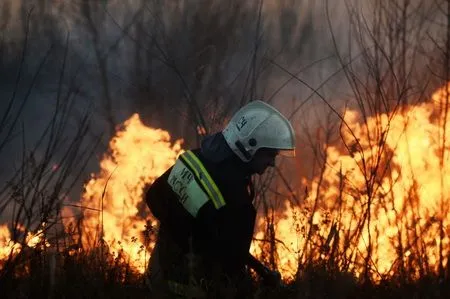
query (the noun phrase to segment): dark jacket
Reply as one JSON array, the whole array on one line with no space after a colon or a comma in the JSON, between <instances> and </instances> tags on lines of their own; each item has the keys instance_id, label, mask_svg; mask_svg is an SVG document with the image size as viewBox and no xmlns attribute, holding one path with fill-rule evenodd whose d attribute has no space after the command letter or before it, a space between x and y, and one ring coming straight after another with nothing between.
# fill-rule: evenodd
<instances>
[{"instance_id":1,"label":"dark jacket","mask_svg":"<svg viewBox=\"0 0 450 299\"><path fill-rule=\"evenodd\" d=\"M177 196L172 190L167 180L172 168L168 170L151 185L146 194L146 201L153 214L160 222L160 231L177 244L180 256L185 255L192 251L201 258L206 268L219 266L222 272L231 277L236 275L243 270L248 260L249 250L253 234L256 212L252 202L253 194L250 177L245 163L232 153L224 141L223 137L220 133L213 136L203 143L202 148L193 150L193 152L201 161L221 192L226 203L223 207L216 209L210 199L199 211L196 218L190 215L179 202ZM172 257L168 257L176 261L183 262L183 260ZM169 254L166 250L163 254Z\"/></svg>"}]
</instances>

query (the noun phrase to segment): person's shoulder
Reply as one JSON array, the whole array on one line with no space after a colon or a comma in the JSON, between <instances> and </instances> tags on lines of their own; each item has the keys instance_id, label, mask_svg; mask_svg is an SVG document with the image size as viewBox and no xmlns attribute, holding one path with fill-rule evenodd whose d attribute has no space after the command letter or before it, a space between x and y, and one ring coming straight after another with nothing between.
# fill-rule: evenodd
<instances>
[{"instance_id":1,"label":"person's shoulder","mask_svg":"<svg viewBox=\"0 0 450 299\"><path fill-rule=\"evenodd\" d=\"M173 168L173 165L172 165L163 173L159 176L155 178L152 182L147 185L146 190L149 191L157 188L163 184L167 183L167 179L170 173Z\"/></svg>"},{"instance_id":2,"label":"person's shoulder","mask_svg":"<svg viewBox=\"0 0 450 299\"><path fill-rule=\"evenodd\" d=\"M220 163L219 163L207 158L200 148L195 148L190 150L200 161L205 168L208 172L214 171L214 169L220 166Z\"/></svg>"}]
</instances>

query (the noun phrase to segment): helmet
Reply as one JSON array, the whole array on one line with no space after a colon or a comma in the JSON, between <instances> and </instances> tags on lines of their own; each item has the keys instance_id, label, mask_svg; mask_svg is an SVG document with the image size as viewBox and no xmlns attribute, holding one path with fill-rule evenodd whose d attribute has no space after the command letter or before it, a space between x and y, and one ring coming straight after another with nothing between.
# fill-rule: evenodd
<instances>
[{"instance_id":1,"label":"helmet","mask_svg":"<svg viewBox=\"0 0 450 299\"><path fill-rule=\"evenodd\" d=\"M295 134L291 124L280 112L273 107L261 101L257 100L251 102L240 109L232 118L222 133L227 143L233 151L242 161L247 162L251 160L258 149L265 148L278 149L281 153L295 155Z\"/></svg>"}]
</instances>

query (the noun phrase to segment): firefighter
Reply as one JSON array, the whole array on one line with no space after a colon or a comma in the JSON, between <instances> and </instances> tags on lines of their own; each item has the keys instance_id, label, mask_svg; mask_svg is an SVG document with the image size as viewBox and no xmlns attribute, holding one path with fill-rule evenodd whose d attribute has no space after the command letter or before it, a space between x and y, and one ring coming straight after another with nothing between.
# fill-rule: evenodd
<instances>
[{"instance_id":1,"label":"firefighter","mask_svg":"<svg viewBox=\"0 0 450 299\"><path fill-rule=\"evenodd\" d=\"M261 101L253 101L240 109L232 118L223 131L204 138L199 148L184 152L170 168L147 189L145 199L152 213L159 220L158 238L150 260L148 280L155 298L245 298L252 283L245 269L252 268L266 280L275 283L280 279L279 273L269 270L260 264L249 252L255 224L256 212L252 202L254 195L251 179L252 174L263 174L266 169L274 166L277 155L286 154L293 156L295 152L295 134L290 122L275 108Z\"/></svg>"}]
</instances>

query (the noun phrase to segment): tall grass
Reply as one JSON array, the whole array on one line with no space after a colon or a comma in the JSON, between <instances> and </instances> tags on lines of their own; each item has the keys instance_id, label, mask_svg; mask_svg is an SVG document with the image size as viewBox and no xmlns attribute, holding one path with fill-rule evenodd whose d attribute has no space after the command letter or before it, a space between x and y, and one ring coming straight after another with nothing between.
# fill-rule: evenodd
<instances>
[{"instance_id":1,"label":"tall grass","mask_svg":"<svg viewBox=\"0 0 450 299\"><path fill-rule=\"evenodd\" d=\"M352 1L345 2L349 24L347 32L336 32L331 4L325 1L320 14L326 30L318 29L312 11L313 2L301 1L276 5L260 1L143 1L65 3L58 6L51 1L36 1L33 6L6 1L0 8L2 37L0 46L1 76L8 83L3 85L0 118L0 154L19 157L12 171L2 177L0 188L0 218L12 232L11 239L22 247L18 254L12 254L0 263L0 286L3 294L12 298L35 297L148 297L144 277L133 270L122 255L112 256L103 242L95 250L86 250L80 242L81 220L65 228L61 211L66 204L82 210L70 197L78 194L83 181L98 162L94 155L106 150L105 142L114 134L117 124L131 111L137 110L150 125L166 128L176 137L186 137L188 147L198 145L202 134L219 130L237 107L255 98L265 97L290 113L298 131L300 144L298 165L286 165L256 180L257 192L256 204L263 224L263 238L258 240L264 250L261 259L272 268L279 266L280 257L277 251L280 241L275 230L286 204L304 208L304 214L298 216L298 237L306 241L298 253L298 271L286 287L272 288L259 285L255 298L306 298L401 297L440 298L449 294L447 258L441 248L437 274L427 267L425 252L420 252L419 236L407 241L408 248L398 247L398 262L394 269L396 274L374 283L373 253L376 249L375 237L369 233L366 254L358 260L348 253L375 220L372 214L382 179L390 175L390 151L382 145L374 157L365 157L361 143L343 117L345 106L360 112L362 127L369 128L368 120L384 114L393 117L407 106L424 100L434 88L449 81L449 9L442 0L430 5L423 1L372 2L369 8ZM333 219L319 224L314 223L314 215L324 209L323 197L328 186L324 178L330 169L328 147L337 146L354 156L363 174L365 189L355 190L340 170L334 170L339 179L339 190L333 210L343 210L346 192L356 192L355 196L365 199L355 230L342 231ZM43 101L51 102L51 109L45 113L45 124L35 129L26 112ZM391 125L380 122L376 135L366 136L371 144L384 144ZM338 86L344 86L346 102L337 101L329 91ZM28 232L41 234L43 242L29 247ZM351 267L353 262L361 263L365 270L358 278ZM448 99L438 108L445 112L440 124L446 128ZM404 261L404 252L411 248L416 250L415 260ZM443 20L444 30L436 32L430 19ZM437 219L440 226L440 241L446 236L444 219ZM443 149L447 148L447 133L445 129L439 139ZM342 35L347 33L350 46L343 50ZM325 31L331 37L328 43L319 41ZM326 228L326 234L317 236L318 225ZM301 183L303 179L318 182L313 186ZM443 216L449 209L441 199ZM267 5L273 5L277 14L268 12ZM307 77L315 72L320 73L319 79ZM296 8L305 9L306 13L296 14ZM74 34L84 45L74 43ZM339 75L346 79L335 85ZM288 100L276 100L288 94ZM321 50L325 44L331 51ZM443 154L441 164L447 163Z\"/></svg>"}]
</instances>

